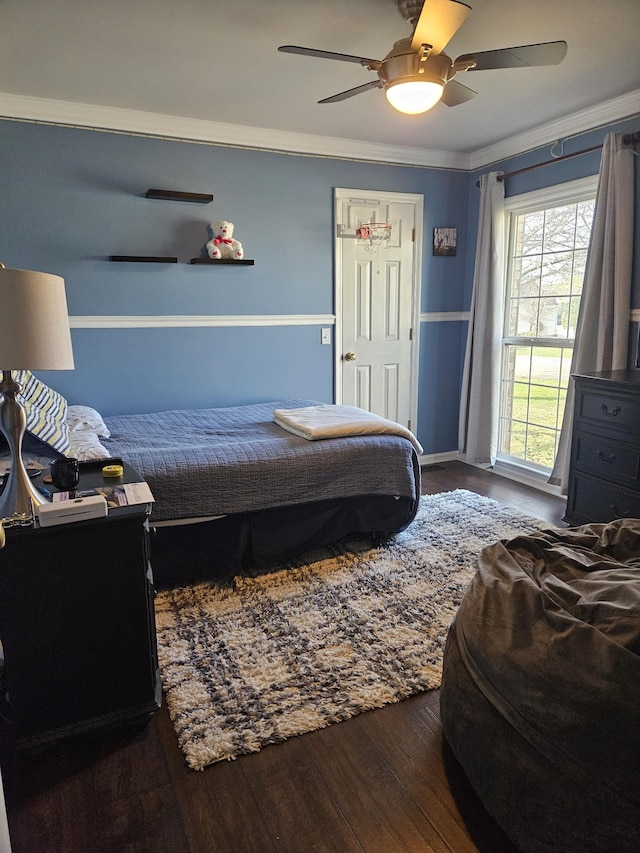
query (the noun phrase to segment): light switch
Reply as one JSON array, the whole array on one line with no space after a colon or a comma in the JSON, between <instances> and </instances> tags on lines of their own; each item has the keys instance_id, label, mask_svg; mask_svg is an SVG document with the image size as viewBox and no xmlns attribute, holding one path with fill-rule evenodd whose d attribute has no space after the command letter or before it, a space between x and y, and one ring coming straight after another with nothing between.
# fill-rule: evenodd
<instances>
[{"instance_id":1,"label":"light switch","mask_svg":"<svg viewBox=\"0 0 640 853\"><path fill-rule=\"evenodd\" d=\"M331 344L331 328L321 328L321 342L323 345L327 344Z\"/></svg>"}]
</instances>

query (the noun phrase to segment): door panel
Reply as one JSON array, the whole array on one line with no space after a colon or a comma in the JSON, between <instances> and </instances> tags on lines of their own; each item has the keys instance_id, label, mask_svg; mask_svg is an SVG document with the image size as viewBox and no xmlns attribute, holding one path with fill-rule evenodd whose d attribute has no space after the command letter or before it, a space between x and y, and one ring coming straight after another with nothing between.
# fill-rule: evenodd
<instances>
[{"instance_id":1,"label":"door panel","mask_svg":"<svg viewBox=\"0 0 640 853\"><path fill-rule=\"evenodd\" d=\"M370 341L372 337L372 331L371 327L372 319L372 310L371 306L372 296L372 267L370 262L358 262L356 267L355 298L355 310L356 324L354 337L358 341Z\"/></svg>"},{"instance_id":2,"label":"door panel","mask_svg":"<svg viewBox=\"0 0 640 853\"><path fill-rule=\"evenodd\" d=\"M352 404L371 412L371 373L370 366L364 366L358 365L355 369L356 388L355 389L355 402Z\"/></svg>"},{"instance_id":3,"label":"door panel","mask_svg":"<svg viewBox=\"0 0 640 853\"><path fill-rule=\"evenodd\" d=\"M401 338L401 293L400 268L397 263L392 262L387 264L386 269L385 308L385 340L390 340L399 341Z\"/></svg>"},{"instance_id":4,"label":"door panel","mask_svg":"<svg viewBox=\"0 0 640 853\"><path fill-rule=\"evenodd\" d=\"M400 372L398 364L386 364L384 367L384 404L385 412L384 416L392 420L397 421L401 415L399 404L399 374Z\"/></svg>"}]
</instances>

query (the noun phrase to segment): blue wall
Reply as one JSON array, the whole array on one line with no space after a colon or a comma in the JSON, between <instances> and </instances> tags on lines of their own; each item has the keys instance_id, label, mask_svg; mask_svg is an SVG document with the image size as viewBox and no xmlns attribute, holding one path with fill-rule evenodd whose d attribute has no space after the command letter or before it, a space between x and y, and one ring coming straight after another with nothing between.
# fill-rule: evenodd
<instances>
[{"instance_id":1,"label":"blue wall","mask_svg":"<svg viewBox=\"0 0 640 853\"><path fill-rule=\"evenodd\" d=\"M6 265L48 271L65 277L70 315L325 315L334 313L334 187L424 194L425 248L430 249L433 226L458 226L460 247L456 258L435 258L426 250L421 310L434 312L462 310L468 183L465 172L351 162L326 158L288 155L4 120L0 125L0 256ZM333 401L333 348L320 344L319 325L141 329L79 328L72 331L76 370L40 374L73 402L89 403L107 414L185 407L219 406L293 397ZM255 266L217 267L190 265L188 259L203 254L208 222L220 218L233 220L247 258L255 258ZM150 200L143 196L150 187L214 193L214 203L207 205ZM440 412L456 409L458 389L455 382L434 388L428 379L422 384L421 399L435 401ZM109 254L176 255L181 263L171 265L108 263ZM455 447L455 435L445 436L426 422L417 431L425 447ZM459 341L456 329L441 362L449 375L459 373ZM438 333L431 340L428 328L423 337L431 374L439 358Z\"/></svg>"},{"instance_id":2,"label":"blue wall","mask_svg":"<svg viewBox=\"0 0 640 853\"><path fill-rule=\"evenodd\" d=\"M334 313L334 253L333 190L338 188L419 193L424 196L424 249L421 312L468 311L473 273L478 193L475 184L479 173L354 162L320 157L289 155L15 121L0 121L0 259L8 266L48 271L65 277L71 316L188 315L325 315ZM320 345L319 325L290 325L196 328L77 328L72 331L76 370L40 374L72 402L91 404L106 414L188 407L222 406L293 397L333 402L333 347ZM428 454L457 450L458 393L466 330L464 322L425 322L421 324L418 437ZM255 259L255 266L191 266L188 259L203 254L208 222L219 218L233 220L247 257ZM507 192L512 194L598 172L599 154L569 160L508 181ZM214 193L214 203L205 205L145 199L149 187ZM458 227L457 257L434 258L430 252L434 226ZM171 265L108 263L109 254L177 255L180 263ZM508 170L549 158L547 148L489 167ZM598 130L567 143L565 151L601 143L607 130ZM611 128L632 131L637 120Z\"/></svg>"}]
</instances>

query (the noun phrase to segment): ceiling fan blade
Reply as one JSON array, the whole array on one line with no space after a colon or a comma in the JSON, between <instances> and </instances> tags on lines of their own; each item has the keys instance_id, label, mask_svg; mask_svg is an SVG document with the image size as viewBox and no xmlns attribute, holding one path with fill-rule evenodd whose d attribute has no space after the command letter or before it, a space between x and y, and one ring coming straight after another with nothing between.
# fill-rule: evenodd
<instances>
[{"instance_id":1,"label":"ceiling fan blade","mask_svg":"<svg viewBox=\"0 0 640 853\"><path fill-rule=\"evenodd\" d=\"M377 79L334 95L319 101L320 104L338 102L349 98L374 88L382 88L381 80Z\"/></svg>"},{"instance_id":2,"label":"ceiling fan blade","mask_svg":"<svg viewBox=\"0 0 640 853\"><path fill-rule=\"evenodd\" d=\"M450 80L445 86L441 100L442 103L450 107L466 102L476 97L477 93L473 90L467 87L455 80Z\"/></svg>"},{"instance_id":3,"label":"ceiling fan blade","mask_svg":"<svg viewBox=\"0 0 640 853\"><path fill-rule=\"evenodd\" d=\"M563 41L551 42L479 52L470 54L476 61L476 66L468 70L484 70L519 67L554 65L560 64L567 54L567 43Z\"/></svg>"},{"instance_id":4,"label":"ceiling fan blade","mask_svg":"<svg viewBox=\"0 0 640 853\"><path fill-rule=\"evenodd\" d=\"M284 45L279 47L277 51L288 53L315 57L356 63L375 70L380 66L381 61L353 55L321 50L293 45Z\"/></svg>"},{"instance_id":5,"label":"ceiling fan blade","mask_svg":"<svg viewBox=\"0 0 640 853\"><path fill-rule=\"evenodd\" d=\"M456 0L425 0L421 13L416 24L411 44L412 49L416 50L423 44L428 44L432 46L432 53L437 55L443 51L446 45L466 19L472 10L467 4Z\"/></svg>"}]
</instances>

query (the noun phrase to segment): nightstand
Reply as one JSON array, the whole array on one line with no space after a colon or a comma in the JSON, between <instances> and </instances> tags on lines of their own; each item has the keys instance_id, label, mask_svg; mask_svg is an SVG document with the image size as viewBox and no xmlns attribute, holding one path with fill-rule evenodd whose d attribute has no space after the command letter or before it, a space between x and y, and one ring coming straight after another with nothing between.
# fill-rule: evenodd
<instances>
[{"instance_id":1,"label":"nightstand","mask_svg":"<svg viewBox=\"0 0 640 853\"><path fill-rule=\"evenodd\" d=\"M0 710L4 740L17 748L36 747L63 737L104 726L141 725L160 707L161 693L156 644L153 582L149 557L148 504L111 508L108 517L46 527L12 528L6 531L6 547L0 551L0 636L4 657ZM103 480L99 466L84 466L78 489L140 481L135 471L126 465L123 478Z\"/></svg>"}]
</instances>

